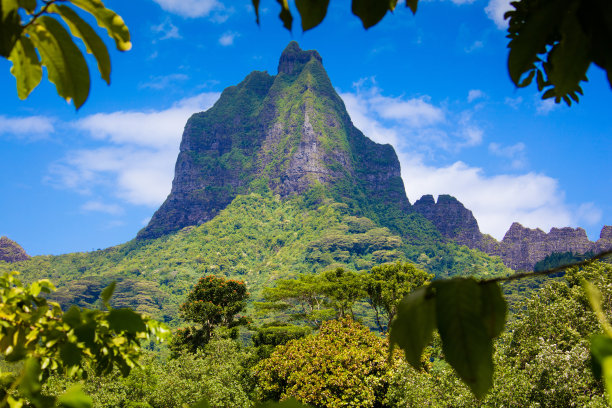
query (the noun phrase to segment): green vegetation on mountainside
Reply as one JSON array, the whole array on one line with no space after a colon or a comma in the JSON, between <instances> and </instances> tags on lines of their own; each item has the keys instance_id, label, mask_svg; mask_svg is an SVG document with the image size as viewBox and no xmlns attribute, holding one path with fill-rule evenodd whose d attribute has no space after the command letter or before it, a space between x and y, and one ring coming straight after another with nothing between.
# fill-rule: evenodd
<instances>
[{"instance_id":1,"label":"green vegetation on mountainside","mask_svg":"<svg viewBox=\"0 0 612 408\"><path fill-rule=\"evenodd\" d=\"M103 250L87 253L75 253L57 256L38 256L26 261L11 264L0 262L0 271L21 270L24 281L46 278L51 279L60 288L54 297L64 305L75 303L82 306L94 306L101 290L113 280L119 281L113 301L116 307L132 307L137 311L170 322L178 317L178 306L200 277L206 273L244 279L253 295L255 301L264 287L273 285L276 279L290 277L298 273L314 273L331 268L342 267L352 270L367 270L378 264L400 260L410 260L439 277L462 275L494 276L509 273L499 259L490 257L478 251L439 242L420 244L408 243L398 235L366 218L351 215L347 205L327 200L315 207L307 196L284 200L270 194L254 194L239 196L213 220L196 227L188 227L174 234L151 240L136 240Z\"/></svg>"}]
</instances>

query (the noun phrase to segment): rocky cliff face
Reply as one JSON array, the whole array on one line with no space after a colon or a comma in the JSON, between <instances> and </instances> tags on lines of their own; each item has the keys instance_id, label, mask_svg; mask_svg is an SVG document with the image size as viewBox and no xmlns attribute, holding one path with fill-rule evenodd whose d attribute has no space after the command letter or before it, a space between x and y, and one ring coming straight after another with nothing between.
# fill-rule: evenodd
<instances>
[{"instance_id":1,"label":"rocky cliff face","mask_svg":"<svg viewBox=\"0 0 612 408\"><path fill-rule=\"evenodd\" d=\"M9 263L27 260L31 258L20 245L6 237L2 236L0 239L0 261L10 262Z\"/></svg>"},{"instance_id":2,"label":"rocky cliff face","mask_svg":"<svg viewBox=\"0 0 612 408\"><path fill-rule=\"evenodd\" d=\"M580 228L552 228L548 234L540 229L527 228L518 223L513 223L500 243L489 235L481 233L476 220L470 210L452 196L439 195L437 203L431 195L425 195L415 202L413 209L432 222L444 237L471 248L479 249L488 254L501 257L505 265L516 270L533 270L535 264L553 253L571 252L577 254L583 254L587 252L597 253L612 248L612 226L604 226L601 232L599 241L593 242L589 240L584 229Z\"/></svg>"},{"instance_id":3,"label":"rocky cliff face","mask_svg":"<svg viewBox=\"0 0 612 408\"><path fill-rule=\"evenodd\" d=\"M269 189L283 197L315 191L340 202L346 203L358 213L366 214L382 207L390 210L408 211L410 207L400 175L399 162L392 146L373 143L353 126L341 98L336 93L322 65L322 59L316 51L302 51L296 42L291 42L281 55L277 75L272 76L265 72L252 72L240 84L225 89L218 102L208 111L195 114L189 119L185 127L176 166L171 193L147 226L139 232L138 238L153 238L173 232L187 226L201 224L211 219L238 195L263 189Z\"/></svg>"},{"instance_id":4,"label":"rocky cliff face","mask_svg":"<svg viewBox=\"0 0 612 408\"><path fill-rule=\"evenodd\" d=\"M449 195L440 195L436 203L432 195L425 195L414 203L413 209L420 214L433 223L443 236L451 239L460 244L473 248L483 239L477 222L471 211L469 210L455 198Z\"/></svg>"}]
</instances>

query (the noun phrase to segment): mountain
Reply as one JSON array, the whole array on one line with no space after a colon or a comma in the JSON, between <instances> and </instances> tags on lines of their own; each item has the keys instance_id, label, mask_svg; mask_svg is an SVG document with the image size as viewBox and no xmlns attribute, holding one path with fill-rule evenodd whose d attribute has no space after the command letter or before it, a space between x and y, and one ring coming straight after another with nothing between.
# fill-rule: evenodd
<instances>
[{"instance_id":1,"label":"mountain","mask_svg":"<svg viewBox=\"0 0 612 408\"><path fill-rule=\"evenodd\" d=\"M392 146L374 143L354 127L342 101L335 91L322 65L322 59L316 51L303 51L292 41L281 55L277 75L254 71L237 85L225 89L216 104L206 112L194 113L185 126L170 194L148 224L132 241L99 251L51 256L39 256L10 265L12 269L20 270L25 281L50 278L60 288L52 297L63 305L95 306L100 292L109 282L118 281L112 304L116 307L129 307L171 323L177 319L178 307L194 284L204 274L218 274L246 281L255 301L263 288L274 284L275 279L340 267L365 271L383 262L411 261L440 277L463 275L498 276L512 273L500 260L446 238L434 224L412 206L406 196L397 157ZM10 270L6 264L0 262L0 272Z\"/></svg>"},{"instance_id":2,"label":"mountain","mask_svg":"<svg viewBox=\"0 0 612 408\"><path fill-rule=\"evenodd\" d=\"M321 58L316 50L302 51L296 42L291 42L281 55L276 76L257 71L251 73L239 84L224 90L218 102L208 111L194 114L185 126L171 192L149 223L138 235L139 239L155 238L191 225L198 225L212 219L237 196L268 189L282 198L309 193L328 197L350 206L357 213L377 218L381 211L406 213L410 207L400 174L399 162L392 146L374 143L353 126L343 102L334 89L323 67ZM384 223L394 228L390 221Z\"/></svg>"},{"instance_id":3,"label":"mountain","mask_svg":"<svg viewBox=\"0 0 612 408\"><path fill-rule=\"evenodd\" d=\"M431 195L425 195L415 202L413 209L432 222L444 237L471 248L478 249L490 255L499 256L506 266L515 270L532 271L537 263L554 254L572 253L579 255L589 253L595 254L612 248L612 226L604 226L601 231L600 238L596 243L589 240L584 229L580 228L552 228L548 234L540 229L533 229L527 228L516 222L512 224L500 243L489 235L481 233L477 222L471 211L452 196L439 195L437 203Z\"/></svg>"},{"instance_id":4,"label":"mountain","mask_svg":"<svg viewBox=\"0 0 612 408\"><path fill-rule=\"evenodd\" d=\"M30 259L30 257L22 247L17 243L13 241L5 236L1 236L0 239L0 261L11 263Z\"/></svg>"}]
</instances>

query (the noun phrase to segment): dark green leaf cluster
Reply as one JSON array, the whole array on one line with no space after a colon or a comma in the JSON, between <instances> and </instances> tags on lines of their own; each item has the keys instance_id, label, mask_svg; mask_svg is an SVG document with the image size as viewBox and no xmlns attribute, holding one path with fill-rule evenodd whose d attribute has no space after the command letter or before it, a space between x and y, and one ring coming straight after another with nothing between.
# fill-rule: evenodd
<instances>
[{"instance_id":1,"label":"dark green leaf cluster","mask_svg":"<svg viewBox=\"0 0 612 408\"><path fill-rule=\"evenodd\" d=\"M493 384L493 341L503 330L506 318L507 307L498 283L480 283L472 278L455 278L450 280L437 281L425 287L418 289L404 299L399 305L397 317L393 322L391 328L390 341L404 350L408 362L417 370L421 365L421 356L426 345L431 341L434 330L438 328L446 361L455 369L457 373L477 397L483 397Z\"/></svg>"},{"instance_id":2,"label":"dark green leaf cluster","mask_svg":"<svg viewBox=\"0 0 612 408\"><path fill-rule=\"evenodd\" d=\"M538 89L543 92L542 99L554 98L556 103L563 101L569 106L573 101L578 102L579 96L583 94L580 82L587 81L586 73L592 62L607 72L609 82L612 87L612 53L609 45L612 40L612 4L605 0L519 0L511 3L514 9L506 13L505 18L509 19L508 37L510 41L509 45L508 68L511 79L519 87L528 86L535 77Z\"/></svg>"}]
</instances>

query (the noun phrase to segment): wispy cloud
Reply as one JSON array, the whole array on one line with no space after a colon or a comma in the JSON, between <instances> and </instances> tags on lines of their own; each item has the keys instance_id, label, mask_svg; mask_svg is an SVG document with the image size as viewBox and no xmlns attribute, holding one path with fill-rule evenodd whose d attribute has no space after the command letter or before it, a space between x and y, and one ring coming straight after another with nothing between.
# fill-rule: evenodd
<instances>
[{"instance_id":1,"label":"wispy cloud","mask_svg":"<svg viewBox=\"0 0 612 408\"><path fill-rule=\"evenodd\" d=\"M508 21L504 19L504 15L507 11L512 10L512 6L510 4L512 0L490 0L488 4L485 9L487 15L496 25L500 29L506 29L508 26Z\"/></svg>"},{"instance_id":2,"label":"wispy cloud","mask_svg":"<svg viewBox=\"0 0 612 408\"><path fill-rule=\"evenodd\" d=\"M223 46L228 46L233 45L234 42L237 37L239 37L239 33L228 31L223 34L219 39L219 43Z\"/></svg>"},{"instance_id":3,"label":"wispy cloud","mask_svg":"<svg viewBox=\"0 0 612 408\"><path fill-rule=\"evenodd\" d=\"M183 37L180 35L178 27L174 25L168 16L163 22L158 25L151 26L152 31L160 35L159 40L179 39Z\"/></svg>"},{"instance_id":4,"label":"wispy cloud","mask_svg":"<svg viewBox=\"0 0 612 408\"><path fill-rule=\"evenodd\" d=\"M188 118L194 113L208 109L218 98L219 94L214 91L181 100L168 109L155 111L121 111L91 115L75 122L71 125L100 143L101 147L86 149L72 150L62 159L52 165L46 181L58 187L71 189L83 194L90 194L97 188L107 189L111 195L131 204L153 206L161 204L170 190L174 167L183 128Z\"/></svg>"},{"instance_id":5,"label":"wispy cloud","mask_svg":"<svg viewBox=\"0 0 612 408\"><path fill-rule=\"evenodd\" d=\"M554 110L555 110L560 107L560 104L555 103L553 98L544 100L539 99L539 96L538 96L535 103L536 105L536 113L540 115L547 115Z\"/></svg>"},{"instance_id":6,"label":"wispy cloud","mask_svg":"<svg viewBox=\"0 0 612 408\"><path fill-rule=\"evenodd\" d=\"M489 143L489 152L494 155L500 157L508 159L510 162L510 166L514 169L520 169L526 166L526 161L525 149L526 147L524 143L520 142L510 146L503 146L498 143Z\"/></svg>"},{"instance_id":7,"label":"wispy cloud","mask_svg":"<svg viewBox=\"0 0 612 408\"><path fill-rule=\"evenodd\" d=\"M188 75L178 73L162 76L156 76L152 77L146 82L139 85L140 88L146 88L158 90L164 89L170 86L179 82L185 81L189 79Z\"/></svg>"},{"instance_id":8,"label":"wispy cloud","mask_svg":"<svg viewBox=\"0 0 612 408\"><path fill-rule=\"evenodd\" d=\"M470 103L477 100L482 99L486 97L486 94L481 90L477 89L473 89L468 92L467 102Z\"/></svg>"},{"instance_id":9,"label":"wispy cloud","mask_svg":"<svg viewBox=\"0 0 612 408\"><path fill-rule=\"evenodd\" d=\"M28 140L36 140L48 137L55 129L55 119L43 116L13 117L8 117L0 115L0 136L5 136Z\"/></svg>"},{"instance_id":10,"label":"wispy cloud","mask_svg":"<svg viewBox=\"0 0 612 408\"><path fill-rule=\"evenodd\" d=\"M468 146L475 146L481 142L483 133L467 111L457 112L452 112L443 106L434 104L428 96L410 97L385 96L372 79L358 81L354 86L354 92L340 93L355 124L369 137L378 142L405 146L415 151L432 153L432 149L442 149L448 151L455 151Z\"/></svg>"},{"instance_id":11,"label":"wispy cloud","mask_svg":"<svg viewBox=\"0 0 612 408\"><path fill-rule=\"evenodd\" d=\"M346 92L341 95L355 125L367 136L379 143L389 143L394 146L400 160L403 178L408 197L413 202L425 194L450 194L456 197L475 214L482 231L501 239L513 221L517 221L528 227L537 227L547 230L554 226L577 225L580 220L590 217L591 222L598 217L597 207L583 206L577 209L566 203L564 193L557 180L544 174L533 172L518 174L488 174L482 169L457 160L447 165L440 165L436 157L447 152L458 152L463 149L482 144L487 136L473 117L476 111L462 108L460 103L449 103L450 106L460 106L454 109L435 105L423 98L416 99L431 106L424 111L443 113L432 115L427 121L398 120L399 115L381 114L382 107L374 105L371 100L390 100L397 103L414 99L410 98L385 97L381 89L367 90L356 88L355 92ZM508 159L514 168L524 168L526 146L521 143L509 146L493 143L489 143L488 150L491 155ZM483 96L475 89L467 99L474 101ZM413 106L399 104L395 106Z\"/></svg>"},{"instance_id":12,"label":"wispy cloud","mask_svg":"<svg viewBox=\"0 0 612 408\"><path fill-rule=\"evenodd\" d=\"M192 18L208 16L215 10L221 10L224 8L221 2L217 0L154 0L154 2L160 5L164 10L184 17L188 17Z\"/></svg>"},{"instance_id":13,"label":"wispy cloud","mask_svg":"<svg viewBox=\"0 0 612 408\"><path fill-rule=\"evenodd\" d=\"M81 206L81 210L88 212L101 212L113 215L120 215L124 213L124 211L122 207L116 204L110 204L104 203L100 201L88 201Z\"/></svg>"}]
</instances>

